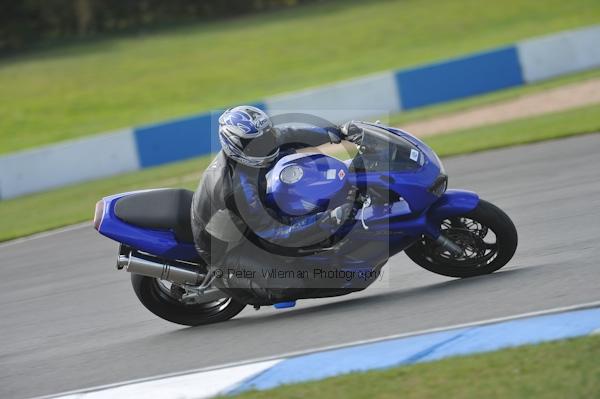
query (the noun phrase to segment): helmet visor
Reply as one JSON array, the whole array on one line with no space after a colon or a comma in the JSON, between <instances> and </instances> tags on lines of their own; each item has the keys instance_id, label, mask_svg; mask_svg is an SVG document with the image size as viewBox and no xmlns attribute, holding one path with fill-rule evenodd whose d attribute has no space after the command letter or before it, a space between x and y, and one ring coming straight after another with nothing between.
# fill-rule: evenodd
<instances>
[{"instance_id":1,"label":"helmet visor","mask_svg":"<svg viewBox=\"0 0 600 399\"><path fill-rule=\"evenodd\" d=\"M264 130L260 136L250 139L241 139L244 154L250 157L266 157L271 155L278 150L278 145L274 128L269 128Z\"/></svg>"}]
</instances>

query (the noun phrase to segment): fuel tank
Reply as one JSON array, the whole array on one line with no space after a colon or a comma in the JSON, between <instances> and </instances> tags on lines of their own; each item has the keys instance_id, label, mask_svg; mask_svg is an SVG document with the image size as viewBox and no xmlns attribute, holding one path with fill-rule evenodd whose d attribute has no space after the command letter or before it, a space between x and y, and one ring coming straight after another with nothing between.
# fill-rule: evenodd
<instances>
[{"instance_id":1,"label":"fuel tank","mask_svg":"<svg viewBox=\"0 0 600 399\"><path fill-rule=\"evenodd\" d=\"M349 181L351 177L347 167L341 160L319 153L300 153L286 156L280 159L274 167L267 175L267 202L276 209L289 216L297 216L320 212L328 209L332 209L342 204L350 192L351 186Z\"/></svg>"}]
</instances>

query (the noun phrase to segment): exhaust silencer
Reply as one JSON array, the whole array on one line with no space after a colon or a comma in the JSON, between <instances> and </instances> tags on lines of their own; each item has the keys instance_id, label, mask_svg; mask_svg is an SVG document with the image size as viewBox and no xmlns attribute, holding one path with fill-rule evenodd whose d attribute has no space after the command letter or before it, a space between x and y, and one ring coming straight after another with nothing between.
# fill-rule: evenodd
<instances>
[{"instance_id":1,"label":"exhaust silencer","mask_svg":"<svg viewBox=\"0 0 600 399\"><path fill-rule=\"evenodd\" d=\"M180 263L175 265L157 262L149 258L134 255L130 252L129 254L119 254L117 260L117 269L124 269L128 272L169 281L179 284L186 284L195 286L201 284L205 277L205 274L199 272L197 267Z\"/></svg>"}]
</instances>

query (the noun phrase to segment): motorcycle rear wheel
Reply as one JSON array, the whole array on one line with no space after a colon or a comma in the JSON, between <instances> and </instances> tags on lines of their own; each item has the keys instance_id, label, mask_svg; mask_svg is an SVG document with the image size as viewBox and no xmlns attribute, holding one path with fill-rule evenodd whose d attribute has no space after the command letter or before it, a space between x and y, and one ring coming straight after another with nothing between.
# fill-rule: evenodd
<instances>
[{"instance_id":1,"label":"motorcycle rear wheel","mask_svg":"<svg viewBox=\"0 0 600 399\"><path fill-rule=\"evenodd\" d=\"M186 304L179 300L161 285L161 281L155 278L135 274L131 274L131 282L137 297L146 308L159 317L168 321L182 325L195 326L216 323L230 319L240 313L246 305L231 298L225 298L207 303L193 304Z\"/></svg>"},{"instance_id":2,"label":"motorcycle rear wheel","mask_svg":"<svg viewBox=\"0 0 600 399\"><path fill-rule=\"evenodd\" d=\"M408 257L420 266L434 273L450 277L466 278L493 273L507 264L513 256L517 248L518 238L516 229L510 218L501 209L486 201L480 200L478 206L472 211L464 215L444 220L441 227L443 235L459 245L463 250L463 255L455 256L445 250L435 241L425 236L404 251Z\"/></svg>"}]
</instances>

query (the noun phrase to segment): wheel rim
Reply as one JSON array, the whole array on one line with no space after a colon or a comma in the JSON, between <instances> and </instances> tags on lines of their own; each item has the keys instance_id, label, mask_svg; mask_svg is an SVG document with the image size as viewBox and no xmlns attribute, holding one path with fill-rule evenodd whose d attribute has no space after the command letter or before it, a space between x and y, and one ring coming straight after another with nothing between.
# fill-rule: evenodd
<instances>
[{"instance_id":1,"label":"wheel rim","mask_svg":"<svg viewBox=\"0 0 600 399\"><path fill-rule=\"evenodd\" d=\"M445 265L466 268L476 268L483 267L491 263L498 256L498 247L497 236L491 228L474 219L467 217L459 217L443 220L441 227L441 233L460 247L464 252L460 255L455 255L429 239L426 248L426 257L432 262Z\"/></svg>"}]
</instances>

